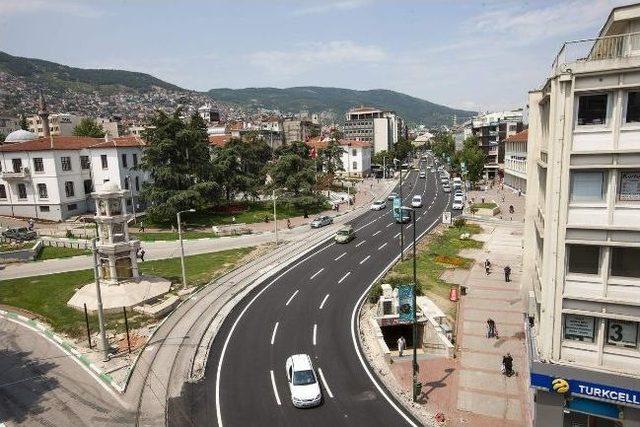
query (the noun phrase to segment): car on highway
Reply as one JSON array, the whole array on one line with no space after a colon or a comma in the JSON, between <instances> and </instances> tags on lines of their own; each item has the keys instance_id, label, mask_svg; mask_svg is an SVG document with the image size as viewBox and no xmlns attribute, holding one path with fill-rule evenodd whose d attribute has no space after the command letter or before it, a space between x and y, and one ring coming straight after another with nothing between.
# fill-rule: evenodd
<instances>
[{"instance_id":1,"label":"car on highway","mask_svg":"<svg viewBox=\"0 0 640 427\"><path fill-rule=\"evenodd\" d=\"M435 167L431 167L430 169L430 173L431 171L432 173L436 172L436 171Z\"/></svg>"},{"instance_id":2,"label":"car on highway","mask_svg":"<svg viewBox=\"0 0 640 427\"><path fill-rule=\"evenodd\" d=\"M445 183L448 185L449 184L449 180L448 178L443 176L440 180L442 184L446 184Z\"/></svg>"},{"instance_id":3,"label":"car on highway","mask_svg":"<svg viewBox=\"0 0 640 427\"><path fill-rule=\"evenodd\" d=\"M34 240L37 236L36 232L25 227L17 227L15 228L10 228L2 232L2 237L7 239L12 240L19 242Z\"/></svg>"},{"instance_id":4,"label":"car on highway","mask_svg":"<svg viewBox=\"0 0 640 427\"><path fill-rule=\"evenodd\" d=\"M445 193L449 193L451 192L451 188L448 183L444 183L446 184L443 184L443 190Z\"/></svg>"},{"instance_id":5,"label":"car on highway","mask_svg":"<svg viewBox=\"0 0 640 427\"><path fill-rule=\"evenodd\" d=\"M316 374L312 364L311 358L306 354L297 354L289 357L286 361L285 367L293 405L298 408L304 408L317 406L321 404L322 400L322 394Z\"/></svg>"},{"instance_id":6,"label":"car on highway","mask_svg":"<svg viewBox=\"0 0 640 427\"><path fill-rule=\"evenodd\" d=\"M354 239L356 236L355 231L351 225L345 225L337 232L334 238L335 242L340 243L347 243Z\"/></svg>"},{"instance_id":7,"label":"car on highway","mask_svg":"<svg viewBox=\"0 0 640 427\"><path fill-rule=\"evenodd\" d=\"M329 225L333 223L333 218L329 216L320 216L312 221L309 225L313 228L321 228L321 227Z\"/></svg>"},{"instance_id":8,"label":"car on highway","mask_svg":"<svg viewBox=\"0 0 640 427\"><path fill-rule=\"evenodd\" d=\"M397 196L398 198L398 194L394 192L392 192L392 194L391 192L387 198L387 200L394 200Z\"/></svg>"},{"instance_id":9,"label":"car on highway","mask_svg":"<svg viewBox=\"0 0 640 427\"><path fill-rule=\"evenodd\" d=\"M376 211L385 209L387 205L385 200L379 200L375 201L371 204L370 209Z\"/></svg>"},{"instance_id":10,"label":"car on highway","mask_svg":"<svg viewBox=\"0 0 640 427\"><path fill-rule=\"evenodd\" d=\"M464 204L462 200L454 200L454 202L452 204L452 209L457 210L462 210L464 206Z\"/></svg>"},{"instance_id":11,"label":"car on highway","mask_svg":"<svg viewBox=\"0 0 640 427\"><path fill-rule=\"evenodd\" d=\"M411 202L411 206L415 208L419 208L423 206L422 201L422 197L419 195L414 195Z\"/></svg>"},{"instance_id":12,"label":"car on highway","mask_svg":"<svg viewBox=\"0 0 640 427\"><path fill-rule=\"evenodd\" d=\"M426 172L424 171L420 171L419 176L419 178L425 179L426 177Z\"/></svg>"}]
</instances>

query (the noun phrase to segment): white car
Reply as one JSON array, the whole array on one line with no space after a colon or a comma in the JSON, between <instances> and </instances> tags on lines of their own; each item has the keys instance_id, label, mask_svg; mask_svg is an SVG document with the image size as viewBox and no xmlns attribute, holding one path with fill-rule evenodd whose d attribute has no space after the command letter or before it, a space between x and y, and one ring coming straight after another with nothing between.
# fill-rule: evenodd
<instances>
[{"instance_id":1,"label":"white car","mask_svg":"<svg viewBox=\"0 0 640 427\"><path fill-rule=\"evenodd\" d=\"M386 201L382 200L377 200L372 203L370 207L371 210L376 210L374 211L385 209L387 205L386 206Z\"/></svg>"},{"instance_id":2,"label":"white car","mask_svg":"<svg viewBox=\"0 0 640 427\"><path fill-rule=\"evenodd\" d=\"M313 368L311 360L309 356L305 354L297 354L289 357L286 361L285 367L293 405L298 408L303 408L316 406L320 405L322 398L322 394L316 374Z\"/></svg>"},{"instance_id":3,"label":"white car","mask_svg":"<svg viewBox=\"0 0 640 427\"><path fill-rule=\"evenodd\" d=\"M414 195L412 199L411 206L415 208L419 208L422 207L422 199L420 195Z\"/></svg>"},{"instance_id":4,"label":"white car","mask_svg":"<svg viewBox=\"0 0 640 427\"><path fill-rule=\"evenodd\" d=\"M454 200L454 201L452 204L452 209L455 210L462 210L464 206L464 202L463 204L462 200Z\"/></svg>"},{"instance_id":5,"label":"white car","mask_svg":"<svg viewBox=\"0 0 640 427\"><path fill-rule=\"evenodd\" d=\"M449 193L451 192L451 188L448 184L444 184L443 186L443 190L445 193Z\"/></svg>"},{"instance_id":6,"label":"white car","mask_svg":"<svg viewBox=\"0 0 640 427\"><path fill-rule=\"evenodd\" d=\"M426 178L426 172L422 171L420 171L419 176L419 178L423 178L422 179Z\"/></svg>"}]
</instances>

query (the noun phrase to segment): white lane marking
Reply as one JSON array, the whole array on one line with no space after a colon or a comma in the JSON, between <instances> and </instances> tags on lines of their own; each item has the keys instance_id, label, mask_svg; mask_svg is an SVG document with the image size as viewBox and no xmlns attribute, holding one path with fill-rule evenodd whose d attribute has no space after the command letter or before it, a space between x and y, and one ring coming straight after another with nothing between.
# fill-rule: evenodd
<instances>
[{"instance_id":1,"label":"white lane marking","mask_svg":"<svg viewBox=\"0 0 640 427\"><path fill-rule=\"evenodd\" d=\"M399 237L401 233L397 233L394 237L395 238Z\"/></svg>"},{"instance_id":2,"label":"white lane marking","mask_svg":"<svg viewBox=\"0 0 640 427\"><path fill-rule=\"evenodd\" d=\"M411 227L412 227L413 224L409 224L407 227L407 229Z\"/></svg>"},{"instance_id":3,"label":"white lane marking","mask_svg":"<svg viewBox=\"0 0 640 427\"><path fill-rule=\"evenodd\" d=\"M285 305L286 306L288 306L297 294L298 294L299 290L296 290L290 297L287 301Z\"/></svg>"},{"instance_id":4,"label":"white lane marking","mask_svg":"<svg viewBox=\"0 0 640 427\"><path fill-rule=\"evenodd\" d=\"M379 230L373 234L372 237L377 235L381 233L381 230Z\"/></svg>"},{"instance_id":5,"label":"white lane marking","mask_svg":"<svg viewBox=\"0 0 640 427\"><path fill-rule=\"evenodd\" d=\"M338 257L333 260L336 261L337 261L343 257L348 253L346 252L345 252L339 256Z\"/></svg>"},{"instance_id":6,"label":"white lane marking","mask_svg":"<svg viewBox=\"0 0 640 427\"><path fill-rule=\"evenodd\" d=\"M330 389L326 380L323 372L321 368L318 368L318 371L323 384L330 398L334 398L334 396Z\"/></svg>"},{"instance_id":7,"label":"white lane marking","mask_svg":"<svg viewBox=\"0 0 640 427\"><path fill-rule=\"evenodd\" d=\"M329 296L329 294L327 294L322 301L319 307L319 310L322 310Z\"/></svg>"},{"instance_id":8,"label":"white lane marking","mask_svg":"<svg viewBox=\"0 0 640 427\"><path fill-rule=\"evenodd\" d=\"M317 324L314 324L313 329L313 335L312 340L313 346L316 346L317 340Z\"/></svg>"},{"instance_id":9,"label":"white lane marking","mask_svg":"<svg viewBox=\"0 0 640 427\"><path fill-rule=\"evenodd\" d=\"M367 241L365 240L364 240L359 243L355 245L356 248L362 245Z\"/></svg>"},{"instance_id":10,"label":"white lane marking","mask_svg":"<svg viewBox=\"0 0 640 427\"><path fill-rule=\"evenodd\" d=\"M278 328L279 322L276 322L274 326L271 338L271 345L273 345L275 341L276 333Z\"/></svg>"},{"instance_id":11,"label":"white lane marking","mask_svg":"<svg viewBox=\"0 0 640 427\"><path fill-rule=\"evenodd\" d=\"M271 381L276 401L279 406L281 405L281 401L278 393L275 380L274 372L272 369L270 372Z\"/></svg>"},{"instance_id":12,"label":"white lane marking","mask_svg":"<svg viewBox=\"0 0 640 427\"><path fill-rule=\"evenodd\" d=\"M338 284L342 283L351 273L352 272L347 272L338 282Z\"/></svg>"},{"instance_id":13,"label":"white lane marking","mask_svg":"<svg viewBox=\"0 0 640 427\"><path fill-rule=\"evenodd\" d=\"M388 243L389 242L385 243L378 248L378 250L380 250L384 248Z\"/></svg>"},{"instance_id":14,"label":"white lane marking","mask_svg":"<svg viewBox=\"0 0 640 427\"><path fill-rule=\"evenodd\" d=\"M360 264L362 264L367 261L370 257L370 255L369 255L366 257L361 261L360 260Z\"/></svg>"},{"instance_id":15,"label":"white lane marking","mask_svg":"<svg viewBox=\"0 0 640 427\"><path fill-rule=\"evenodd\" d=\"M389 228L390 227L395 223L391 222L393 223L389 223L385 228Z\"/></svg>"},{"instance_id":16,"label":"white lane marking","mask_svg":"<svg viewBox=\"0 0 640 427\"><path fill-rule=\"evenodd\" d=\"M310 277L310 280L312 280L324 270L324 268L322 268Z\"/></svg>"}]
</instances>

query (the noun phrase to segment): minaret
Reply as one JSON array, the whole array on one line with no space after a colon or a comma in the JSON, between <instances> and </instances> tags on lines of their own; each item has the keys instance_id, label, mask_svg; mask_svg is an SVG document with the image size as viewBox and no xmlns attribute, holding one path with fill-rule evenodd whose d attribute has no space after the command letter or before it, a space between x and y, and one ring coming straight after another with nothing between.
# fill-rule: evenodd
<instances>
[{"instance_id":1,"label":"minaret","mask_svg":"<svg viewBox=\"0 0 640 427\"><path fill-rule=\"evenodd\" d=\"M42 92L40 92L39 97L39 108L38 115L41 119L43 128L43 138L49 138L50 136L49 119L48 121L49 114L45 100Z\"/></svg>"}]
</instances>

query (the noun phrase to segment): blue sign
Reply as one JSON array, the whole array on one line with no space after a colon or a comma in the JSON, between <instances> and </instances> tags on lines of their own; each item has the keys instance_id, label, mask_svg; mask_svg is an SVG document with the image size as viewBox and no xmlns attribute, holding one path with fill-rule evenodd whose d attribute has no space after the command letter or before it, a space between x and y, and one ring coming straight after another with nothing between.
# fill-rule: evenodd
<instances>
[{"instance_id":1,"label":"blue sign","mask_svg":"<svg viewBox=\"0 0 640 427\"><path fill-rule=\"evenodd\" d=\"M568 408L575 412L579 412L592 415L596 415L613 419L621 419L620 408L615 404L589 399L576 397L567 401L567 408Z\"/></svg>"},{"instance_id":2,"label":"blue sign","mask_svg":"<svg viewBox=\"0 0 640 427\"><path fill-rule=\"evenodd\" d=\"M398 221L400 220L401 210L401 199L398 195L393 198L393 215L395 220Z\"/></svg>"},{"instance_id":3,"label":"blue sign","mask_svg":"<svg viewBox=\"0 0 640 427\"><path fill-rule=\"evenodd\" d=\"M414 287L409 284L405 284L398 286L398 306L399 320L402 322L413 322L414 314L413 297Z\"/></svg>"},{"instance_id":4,"label":"blue sign","mask_svg":"<svg viewBox=\"0 0 640 427\"><path fill-rule=\"evenodd\" d=\"M621 388L603 384L598 384L577 380L567 378L566 380L569 384L569 392L573 395L583 396L588 398L614 402L625 405L640 406L640 391ZM543 374L531 373L531 386L544 389L548 391L553 391L552 381L556 378Z\"/></svg>"}]
</instances>

